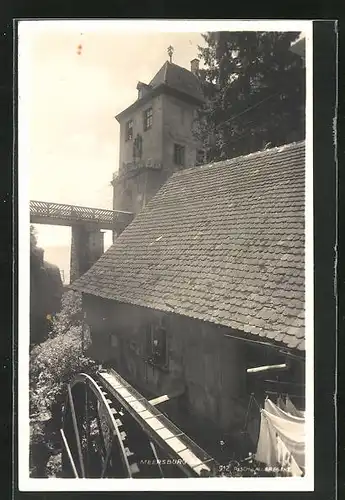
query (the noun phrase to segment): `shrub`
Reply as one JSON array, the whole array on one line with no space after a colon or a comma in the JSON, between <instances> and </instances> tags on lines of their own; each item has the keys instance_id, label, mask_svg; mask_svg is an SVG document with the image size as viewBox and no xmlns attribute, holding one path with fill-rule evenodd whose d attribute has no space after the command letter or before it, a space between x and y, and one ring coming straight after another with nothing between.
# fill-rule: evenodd
<instances>
[{"instance_id":1,"label":"shrub","mask_svg":"<svg viewBox=\"0 0 345 500\"><path fill-rule=\"evenodd\" d=\"M61 420L61 409L66 397L67 384L72 380L75 375L81 372L93 373L96 369L96 363L83 354L91 338L85 334L85 327L82 321L81 296L73 292L68 292L63 295L61 312L53 318L49 338L32 349L30 355L30 417L31 422L30 465L31 476L38 477L54 476L58 475L61 459L60 455L56 455L61 447L59 432Z\"/></svg>"},{"instance_id":2,"label":"shrub","mask_svg":"<svg viewBox=\"0 0 345 500\"><path fill-rule=\"evenodd\" d=\"M94 362L85 356L82 351L81 332L81 327L73 327L70 328L67 332L48 339L40 345L34 348L31 354L30 379L32 392L31 395L31 410L33 413L45 411L51 411L53 403L61 401L64 391L65 385L78 373L82 371L89 371L94 367Z\"/></svg>"},{"instance_id":3,"label":"shrub","mask_svg":"<svg viewBox=\"0 0 345 500\"><path fill-rule=\"evenodd\" d=\"M31 414L49 412L53 414L58 411L64 398L66 385L76 374L82 371L90 373L94 371L96 367L95 362L83 354L90 337L85 338L81 317L81 296L73 292L68 292L63 295L61 312L57 314L52 323L52 330L50 336L46 341L32 349L30 357L30 408Z\"/></svg>"},{"instance_id":4,"label":"shrub","mask_svg":"<svg viewBox=\"0 0 345 500\"><path fill-rule=\"evenodd\" d=\"M83 314L82 309L82 301L81 294L77 293L73 291L66 291L62 296L60 313L59 311L52 320L51 329L49 336L51 338L57 335L67 332L71 327L75 326L82 327Z\"/></svg>"}]
</instances>

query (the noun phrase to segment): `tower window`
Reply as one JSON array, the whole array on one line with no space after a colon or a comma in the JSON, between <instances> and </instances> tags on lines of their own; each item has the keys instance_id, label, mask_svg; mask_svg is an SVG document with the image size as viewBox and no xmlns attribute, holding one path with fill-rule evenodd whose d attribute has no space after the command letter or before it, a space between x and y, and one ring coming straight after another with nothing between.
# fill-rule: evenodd
<instances>
[{"instance_id":1,"label":"tower window","mask_svg":"<svg viewBox=\"0 0 345 500\"><path fill-rule=\"evenodd\" d=\"M176 165L183 166L185 165L185 147L178 144L174 144L174 162Z\"/></svg>"},{"instance_id":2,"label":"tower window","mask_svg":"<svg viewBox=\"0 0 345 500\"><path fill-rule=\"evenodd\" d=\"M126 141L134 139L133 138L133 120L129 120L126 124Z\"/></svg>"},{"instance_id":3,"label":"tower window","mask_svg":"<svg viewBox=\"0 0 345 500\"><path fill-rule=\"evenodd\" d=\"M145 131L151 128L152 127L153 117L153 112L152 108L150 108L144 111L144 129Z\"/></svg>"}]
</instances>

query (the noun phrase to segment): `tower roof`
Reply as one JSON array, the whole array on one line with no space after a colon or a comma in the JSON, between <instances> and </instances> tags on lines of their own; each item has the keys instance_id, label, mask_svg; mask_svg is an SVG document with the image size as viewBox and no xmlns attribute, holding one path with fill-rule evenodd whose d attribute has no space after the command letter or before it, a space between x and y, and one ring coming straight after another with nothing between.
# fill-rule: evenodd
<instances>
[{"instance_id":1,"label":"tower roof","mask_svg":"<svg viewBox=\"0 0 345 500\"><path fill-rule=\"evenodd\" d=\"M165 62L165 63L150 82L150 86L154 88L161 84L164 84L199 100L202 101L203 99L200 81L198 79L192 72L182 67L168 61Z\"/></svg>"},{"instance_id":2,"label":"tower roof","mask_svg":"<svg viewBox=\"0 0 345 500\"><path fill-rule=\"evenodd\" d=\"M125 115L133 111L139 106L153 97L162 93L166 93L173 94L184 100L188 100L200 105L203 101L203 95L200 81L192 72L182 67L168 61L166 61L147 86L147 91L144 96L136 101L131 105L116 116L116 119L119 120ZM142 86L144 84L140 82Z\"/></svg>"}]
</instances>

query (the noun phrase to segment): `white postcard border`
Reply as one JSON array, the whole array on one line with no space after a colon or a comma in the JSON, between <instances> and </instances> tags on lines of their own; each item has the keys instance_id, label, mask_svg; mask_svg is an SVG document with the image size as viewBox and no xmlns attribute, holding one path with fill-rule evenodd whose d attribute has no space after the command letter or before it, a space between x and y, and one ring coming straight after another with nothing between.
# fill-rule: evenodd
<instances>
[{"instance_id":1,"label":"white postcard border","mask_svg":"<svg viewBox=\"0 0 345 500\"><path fill-rule=\"evenodd\" d=\"M314 332L313 221L313 49L312 42L313 30L312 21L292 20L231 21L225 20L180 20L176 21L158 20L33 20L27 21L23 19L18 24L18 228L18 415L18 475L20 491L211 491L314 491L314 339ZM29 185L30 181L27 161L30 144L30 133L28 125L27 98L30 94L27 76L30 72L30 61L26 54L25 37L33 30L47 29L47 22L50 30L98 30L154 32L192 32L249 30L254 31L302 31L306 39L306 206L305 219L306 227L305 258L306 314L306 475L302 478L214 478L156 479L37 479L29 477L29 442L30 438L29 419L29 317L30 277L29 244L30 246Z\"/></svg>"}]
</instances>

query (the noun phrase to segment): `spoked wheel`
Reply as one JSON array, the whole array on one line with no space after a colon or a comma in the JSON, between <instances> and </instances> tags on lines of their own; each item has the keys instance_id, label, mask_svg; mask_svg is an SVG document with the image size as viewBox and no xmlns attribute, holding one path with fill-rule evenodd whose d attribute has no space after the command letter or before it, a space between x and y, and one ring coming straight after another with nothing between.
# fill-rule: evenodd
<instances>
[{"instance_id":1,"label":"spoked wheel","mask_svg":"<svg viewBox=\"0 0 345 500\"><path fill-rule=\"evenodd\" d=\"M114 409L111 402L102 391L99 385L89 376L85 374L79 374L68 387L68 397L64 408L61 434L63 445L62 467L64 477L87 478L118 477L134 477L139 471L137 464L133 460L133 455L127 445L126 440L127 436L123 428L120 412Z\"/></svg>"},{"instance_id":2,"label":"spoked wheel","mask_svg":"<svg viewBox=\"0 0 345 500\"><path fill-rule=\"evenodd\" d=\"M68 393L66 402L63 412L61 434L63 445L62 463L63 477L70 478L120 478L143 477L162 477L162 471L158 459L155 466L147 467L148 459L157 459L157 453L155 447L142 430L124 410L117 400L113 399L101 385L88 375L80 373L68 387Z\"/></svg>"}]
</instances>

